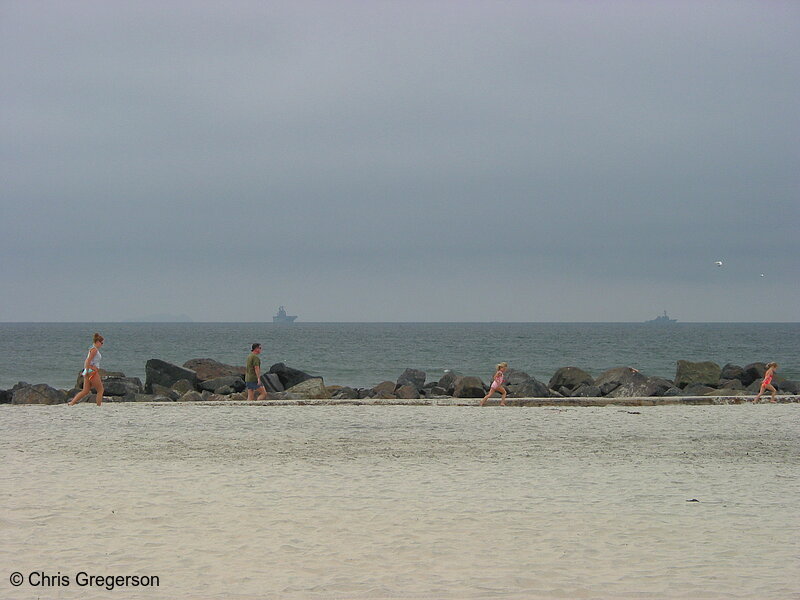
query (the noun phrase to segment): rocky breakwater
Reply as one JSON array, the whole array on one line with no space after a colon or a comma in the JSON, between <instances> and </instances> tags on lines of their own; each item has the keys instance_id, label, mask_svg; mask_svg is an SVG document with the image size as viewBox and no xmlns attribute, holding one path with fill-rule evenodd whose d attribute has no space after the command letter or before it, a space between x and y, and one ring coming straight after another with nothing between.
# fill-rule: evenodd
<instances>
[{"instance_id":1,"label":"rocky breakwater","mask_svg":"<svg viewBox=\"0 0 800 600\"><path fill-rule=\"evenodd\" d=\"M767 366L763 363L751 363L744 366L678 360L674 379L646 375L630 367L614 367L595 376L577 366L559 368L546 384L522 370L510 369L506 372L506 384L511 404L534 405L552 403L581 405L600 401L607 404L633 397L643 404L649 398L694 403L735 402L757 393ZM369 388L326 386L322 378L277 362L261 377L272 401L330 400L344 402L425 404L437 399L480 399L490 388L479 376L450 369L437 379L429 380L427 372L409 367L394 381L382 381ZM111 402L178 402L245 401L244 367L224 364L209 358L189 360L181 366L158 359L147 360L145 383L120 373L101 371L105 392L105 400ZM72 398L83 385L80 376L72 390L57 390L45 384L19 383L10 390L0 390L0 403L25 404L61 404ZM780 394L796 397L800 392L800 382L786 379L777 374L772 381ZM83 402L95 402L95 394L90 394ZM496 394L491 402L497 402L500 396Z\"/></svg>"},{"instance_id":2,"label":"rocky breakwater","mask_svg":"<svg viewBox=\"0 0 800 600\"><path fill-rule=\"evenodd\" d=\"M43 383L35 384L20 382L11 389L6 391L0 390L0 402L22 405L43 404L43 405L62 404L67 402L77 394L83 387L83 377L79 375L73 388L69 389L57 389ZM111 402L148 400L150 398L140 398L142 391L141 381L137 378L127 377L122 373L104 371L102 368L100 372L104 388L104 402ZM83 399L83 402L95 402L97 396L93 393Z\"/></svg>"}]
</instances>

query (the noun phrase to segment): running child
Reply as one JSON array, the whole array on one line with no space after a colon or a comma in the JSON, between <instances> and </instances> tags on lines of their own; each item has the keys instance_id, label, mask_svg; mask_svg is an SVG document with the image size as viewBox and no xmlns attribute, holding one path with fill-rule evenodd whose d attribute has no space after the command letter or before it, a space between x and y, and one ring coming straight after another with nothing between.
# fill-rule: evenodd
<instances>
[{"instance_id":1,"label":"running child","mask_svg":"<svg viewBox=\"0 0 800 600\"><path fill-rule=\"evenodd\" d=\"M774 362L770 362L767 366L767 369L758 394L754 400L754 403L758 403L765 390L769 390L771 393L771 397L770 402L775 403L776 401L776 388L771 384L774 373L778 369L778 364Z\"/></svg>"},{"instance_id":2,"label":"running child","mask_svg":"<svg viewBox=\"0 0 800 600\"><path fill-rule=\"evenodd\" d=\"M496 372L494 375L492 383L489 391L481 401L479 406L484 406L489 398L498 390L501 394L501 400L500 405L505 406L507 391L504 386L505 380L505 372L509 365L505 362L501 362L496 367Z\"/></svg>"}]
</instances>

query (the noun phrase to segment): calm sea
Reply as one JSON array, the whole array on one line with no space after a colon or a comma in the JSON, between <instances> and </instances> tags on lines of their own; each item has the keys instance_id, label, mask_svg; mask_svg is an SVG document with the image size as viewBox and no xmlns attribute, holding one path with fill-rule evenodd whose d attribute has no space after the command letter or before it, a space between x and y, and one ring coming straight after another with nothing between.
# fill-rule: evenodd
<instances>
[{"instance_id":1,"label":"calm sea","mask_svg":"<svg viewBox=\"0 0 800 600\"><path fill-rule=\"evenodd\" d=\"M562 366L579 366L596 376L610 367L632 365L646 374L674 378L677 359L740 364L775 361L781 364L780 374L788 378L800 378L800 323L781 324L715 323L680 323L670 326L624 323L298 323L288 326L257 323L0 323L0 389L8 389L17 382L46 383L59 388L71 388L96 330L105 336L102 367L144 379L146 361L154 357L181 365L192 358L211 358L229 364L243 365L252 342L261 342L265 349L261 359L266 366L278 361L323 377L326 383L368 388L384 380L395 380L406 367L426 370L429 380L439 379L447 368L489 379L497 362L503 361L545 382Z\"/></svg>"}]
</instances>

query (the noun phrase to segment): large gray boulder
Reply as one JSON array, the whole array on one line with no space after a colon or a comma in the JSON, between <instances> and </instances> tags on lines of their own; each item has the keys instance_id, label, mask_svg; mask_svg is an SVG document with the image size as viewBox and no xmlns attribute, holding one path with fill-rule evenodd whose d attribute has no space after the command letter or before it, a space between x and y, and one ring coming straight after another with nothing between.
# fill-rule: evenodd
<instances>
[{"instance_id":1,"label":"large gray boulder","mask_svg":"<svg viewBox=\"0 0 800 600\"><path fill-rule=\"evenodd\" d=\"M265 387L268 392L277 393L285 391L285 389L280 379L277 374L273 373L267 373L261 375L261 382Z\"/></svg>"},{"instance_id":2,"label":"large gray boulder","mask_svg":"<svg viewBox=\"0 0 800 600\"><path fill-rule=\"evenodd\" d=\"M285 390L289 391L290 388L315 377L307 373L287 366L283 363L276 363L270 367L268 373L275 374L279 379Z\"/></svg>"},{"instance_id":3,"label":"large gray boulder","mask_svg":"<svg viewBox=\"0 0 800 600\"><path fill-rule=\"evenodd\" d=\"M322 378L312 378L303 381L287 389L285 393L291 397L306 399L327 399L331 397L330 393L325 386Z\"/></svg>"},{"instance_id":4,"label":"large gray boulder","mask_svg":"<svg viewBox=\"0 0 800 600\"><path fill-rule=\"evenodd\" d=\"M519 385L532 378L528 373L520 370L508 368L504 374L504 385L507 389L511 386Z\"/></svg>"},{"instance_id":5,"label":"large gray boulder","mask_svg":"<svg viewBox=\"0 0 800 600\"><path fill-rule=\"evenodd\" d=\"M172 389L182 395L190 391L195 391L195 386L191 380L185 379L181 379L172 384Z\"/></svg>"},{"instance_id":6,"label":"large gray boulder","mask_svg":"<svg viewBox=\"0 0 800 600\"><path fill-rule=\"evenodd\" d=\"M710 361L697 362L693 362L682 360L677 360L676 374L674 382L676 386L682 389L694 384L700 384L714 388L718 386L721 377L722 369L718 364Z\"/></svg>"},{"instance_id":7,"label":"large gray boulder","mask_svg":"<svg viewBox=\"0 0 800 600\"><path fill-rule=\"evenodd\" d=\"M683 390L674 386L669 389L662 395L665 397L680 397L686 395Z\"/></svg>"},{"instance_id":8,"label":"large gray boulder","mask_svg":"<svg viewBox=\"0 0 800 600\"><path fill-rule=\"evenodd\" d=\"M178 401L185 402L197 402L205 400L204 396L200 392L192 390L187 392L180 397Z\"/></svg>"},{"instance_id":9,"label":"large gray boulder","mask_svg":"<svg viewBox=\"0 0 800 600\"><path fill-rule=\"evenodd\" d=\"M794 380L783 380L775 385L776 389L780 392L789 394L796 395L800 394L800 381Z\"/></svg>"},{"instance_id":10,"label":"large gray boulder","mask_svg":"<svg viewBox=\"0 0 800 600\"><path fill-rule=\"evenodd\" d=\"M6 403L10 403L12 398L11 395L10 390L0 390L0 404Z\"/></svg>"},{"instance_id":11,"label":"large gray boulder","mask_svg":"<svg viewBox=\"0 0 800 600\"><path fill-rule=\"evenodd\" d=\"M223 388L228 388L232 390L230 393L243 391L245 388L245 384L243 378L238 375L230 375L206 380L199 383L199 389L209 391L218 394L224 394Z\"/></svg>"},{"instance_id":12,"label":"large gray boulder","mask_svg":"<svg viewBox=\"0 0 800 600\"><path fill-rule=\"evenodd\" d=\"M446 394L452 396L455 390L455 383L458 378L463 376L463 374L457 371L453 370L447 370L438 383L438 387L443 388Z\"/></svg>"},{"instance_id":13,"label":"large gray boulder","mask_svg":"<svg viewBox=\"0 0 800 600\"><path fill-rule=\"evenodd\" d=\"M331 396L335 399L360 399L359 391L355 389L344 386L346 387L341 387L335 391Z\"/></svg>"},{"instance_id":14,"label":"large gray boulder","mask_svg":"<svg viewBox=\"0 0 800 600\"><path fill-rule=\"evenodd\" d=\"M104 389L104 395L111 396L134 396L135 394L142 393L143 389L140 378L130 377L122 377L109 376L102 377L102 381Z\"/></svg>"},{"instance_id":15,"label":"large gray boulder","mask_svg":"<svg viewBox=\"0 0 800 600\"><path fill-rule=\"evenodd\" d=\"M720 379L719 389L724 390L744 390L745 387L740 379Z\"/></svg>"},{"instance_id":16,"label":"large gray boulder","mask_svg":"<svg viewBox=\"0 0 800 600\"><path fill-rule=\"evenodd\" d=\"M665 392L673 386L672 382L662 378L645 376L640 373L634 372L623 382L613 390L607 394L607 397L616 398L663 396Z\"/></svg>"},{"instance_id":17,"label":"large gray boulder","mask_svg":"<svg viewBox=\"0 0 800 600\"><path fill-rule=\"evenodd\" d=\"M602 395L599 386L593 385L582 385L576 389L571 392L570 397L599 397Z\"/></svg>"},{"instance_id":18,"label":"large gray boulder","mask_svg":"<svg viewBox=\"0 0 800 600\"><path fill-rule=\"evenodd\" d=\"M166 397L173 401L177 401L181 395L177 390L156 384L153 384L153 389L151 395L162 397Z\"/></svg>"},{"instance_id":19,"label":"large gray boulder","mask_svg":"<svg viewBox=\"0 0 800 600\"><path fill-rule=\"evenodd\" d=\"M744 385L748 386L754 382L762 380L766 372L766 364L762 362L757 362L746 365L743 369L744 374L741 380Z\"/></svg>"},{"instance_id":20,"label":"large gray boulder","mask_svg":"<svg viewBox=\"0 0 800 600\"><path fill-rule=\"evenodd\" d=\"M722 368L720 378L722 380L737 380L744 383L746 376L743 367L731 363L727 363Z\"/></svg>"},{"instance_id":21,"label":"large gray boulder","mask_svg":"<svg viewBox=\"0 0 800 600\"><path fill-rule=\"evenodd\" d=\"M199 381L204 381L221 377L238 376L244 376L245 372L245 368L240 366L235 366L222 363L210 358L199 358L192 359L184 363L183 367L191 370L195 372Z\"/></svg>"},{"instance_id":22,"label":"large gray boulder","mask_svg":"<svg viewBox=\"0 0 800 600\"><path fill-rule=\"evenodd\" d=\"M371 397L384 398L396 398L395 394L396 384L390 381L384 381L372 387Z\"/></svg>"},{"instance_id":23,"label":"large gray boulder","mask_svg":"<svg viewBox=\"0 0 800 600\"><path fill-rule=\"evenodd\" d=\"M67 394L60 390L53 388L46 384L36 384L32 385L26 384L17 384L11 391L11 403L16 405L31 404L51 405L67 403Z\"/></svg>"},{"instance_id":24,"label":"large gray boulder","mask_svg":"<svg viewBox=\"0 0 800 600\"><path fill-rule=\"evenodd\" d=\"M703 396L715 391L716 388L699 383L693 383L683 388L684 395L689 396Z\"/></svg>"},{"instance_id":25,"label":"large gray boulder","mask_svg":"<svg viewBox=\"0 0 800 600\"><path fill-rule=\"evenodd\" d=\"M146 378L145 385L145 392L149 394L152 393L152 387L154 383L169 388L182 379L188 380L194 388L198 383L197 374L192 370L169 363L159 359L151 359L146 362L145 369Z\"/></svg>"},{"instance_id":26,"label":"large gray boulder","mask_svg":"<svg viewBox=\"0 0 800 600\"><path fill-rule=\"evenodd\" d=\"M459 376L454 383L454 391L453 396L460 398L483 398L485 394L485 387L480 378L472 376Z\"/></svg>"},{"instance_id":27,"label":"large gray boulder","mask_svg":"<svg viewBox=\"0 0 800 600\"><path fill-rule=\"evenodd\" d=\"M625 386L627 389L631 389L648 378L630 367L615 367L604 372L594 381L594 385L599 388L603 396L608 395L621 386Z\"/></svg>"},{"instance_id":28,"label":"large gray boulder","mask_svg":"<svg viewBox=\"0 0 800 600\"><path fill-rule=\"evenodd\" d=\"M520 398L544 398L551 397L552 393L546 384L532 377L527 377L529 378L513 385L509 385L507 388L511 397Z\"/></svg>"},{"instance_id":29,"label":"large gray boulder","mask_svg":"<svg viewBox=\"0 0 800 600\"><path fill-rule=\"evenodd\" d=\"M551 378L547 386L552 389L558 389L564 386L568 391L573 391L584 385L594 385L594 379L589 373L577 367L563 367L558 369Z\"/></svg>"},{"instance_id":30,"label":"large gray boulder","mask_svg":"<svg viewBox=\"0 0 800 600\"><path fill-rule=\"evenodd\" d=\"M398 387L401 387L405 385L412 385L416 390L418 392L424 388L426 377L426 372L416 369L407 368L400 376L396 382Z\"/></svg>"},{"instance_id":31,"label":"large gray boulder","mask_svg":"<svg viewBox=\"0 0 800 600\"><path fill-rule=\"evenodd\" d=\"M402 399L420 399L420 394L416 386L410 383L406 383L397 387L394 393L395 393L396 397Z\"/></svg>"}]
</instances>

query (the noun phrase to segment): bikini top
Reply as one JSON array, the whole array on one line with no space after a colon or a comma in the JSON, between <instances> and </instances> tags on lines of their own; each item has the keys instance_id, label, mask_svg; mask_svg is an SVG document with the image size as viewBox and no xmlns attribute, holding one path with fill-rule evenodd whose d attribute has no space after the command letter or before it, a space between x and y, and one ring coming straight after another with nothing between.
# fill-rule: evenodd
<instances>
[{"instance_id":1,"label":"bikini top","mask_svg":"<svg viewBox=\"0 0 800 600\"><path fill-rule=\"evenodd\" d=\"M102 357L99 351L100 350L98 350L91 361L90 360L90 365L94 367L99 367L100 361ZM91 350L95 348L93 345L91 348L90 346L89 352L91 352Z\"/></svg>"}]
</instances>

